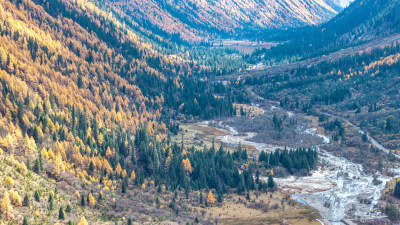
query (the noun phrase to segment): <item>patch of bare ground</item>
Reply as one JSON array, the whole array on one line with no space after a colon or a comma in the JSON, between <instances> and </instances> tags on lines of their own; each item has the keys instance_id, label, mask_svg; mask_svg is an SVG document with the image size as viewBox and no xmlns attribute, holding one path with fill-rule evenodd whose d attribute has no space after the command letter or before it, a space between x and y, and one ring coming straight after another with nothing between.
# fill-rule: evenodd
<instances>
[{"instance_id":1,"label":"patch of bare ground","mask_svg":"<svg viewBox=\"0 0 400 225\"><path fill-rule=\"evenodd\" d=\"M265 113L254 117L239 117L226 119L223 121L223 125L227 125L235 128L239 134L250 133L256 134L247 140L259 143L267 143L276 146L286 146L291 148L304 147L310 147L323 143L323 139L317 136L308 134L306 130L312 127L312 121L305 117L294 114L288 114L287 112L276 107L271 106L270 108L266 108ZM217 124L211 124L212 127Z\"/></svg>"},{"instance_id":2,"label":"patch of bare ground","mask_svg":"<svg viewBox=\"0 0 400 225\"><path fill-rule=\"evenodd\" d=\"M217 221L221 224L247 224L251 225L264 224L321 224L316 219L320 218L319 212L307 206L302 205L289 198L289 196L282 192L276 191L276 192L264 194L260 194L256 192L251 192L250 196L250 200L246 200L244 196L232 195L226 198L223 203L210 207L202 209L203 208L197 209L207 216L212 220Z\"/></svg>"},{"instance_id":3,"label":"patch of bare ground","mask_svg":"<svg viewBox=\"0 0 400 225\"><path fill-rule=\"evenodd\" d=\"M387 181L386 188L382 191L381 202L382 200L385 201L380 203L384 203L395 204L400 205L400 199L394 197L393 194L396 183L400 180L400 178L395 178L388 182Z\"/></svg>"},{"instance_id":4,"label":"patch of bare ground","mask_svg":"<svg viewBox=\"0 0 400 225\"><path fill-rule=\"evenodd\" d=\"M336 184L327 178L331 173L331 171L326 170L320 167L317 171L312 171L310 176L306 176L300 177L292 176L284 178L276 178L275 181L282 190L292 194L293 193L309 193L320 192L328 190L336 186Z\"/></svg>"},{"instance_id":5,"label":"patch of bare ground","mask_svg":"<svg viewBox=\"0 0 400 225\"><path fill-rule=\"evenodd\" d=\"M231 48L236 49L243 52L247 54L253 52L257 49L261 49L263 48L268 49L272 47L276 46L280 43L276 42L255 42L247 40L226 40L216 41L213 45L218 47L216 48Z\"/></svg>"},{"instance_id":6,"label":"patch of bare ground","mask_svg":"<svg viewBox=\"0 0 400 225\"><path fill-rule=\"evenodd\" d=\"M265 111L261 108L255 105L243 104L234 104L234 106L237 110L237 116L246 116L250 117L259 116L263 114L264 112ZM244 115L241 115L241 113L242 111Z\"/></svg>"},{"instance_id":7,"label":"patch of bare ground","mask_svg":"<svg viewBox=\"0 0 400 225\"><path fill-rule=\"evenodd\" d=\"M223 130L208 126L203 123L196 123L192 124L185 124L181 125L182 131L179 135L172 138L180 144L182 140L182 135L183 133L184 144L187 146L193 146L198 149L203 149L205 146L209 148L214 144L217 149L221 145L223 145L225 150L232 152L236 151L237 147L233 146L229 146L225 144L221 141L216 138L218 137L230 134L228 131L223 131ZM251 145L243 145L244 149L245 147L250 155L257 149Z\"/></svg>"}]
</instances>

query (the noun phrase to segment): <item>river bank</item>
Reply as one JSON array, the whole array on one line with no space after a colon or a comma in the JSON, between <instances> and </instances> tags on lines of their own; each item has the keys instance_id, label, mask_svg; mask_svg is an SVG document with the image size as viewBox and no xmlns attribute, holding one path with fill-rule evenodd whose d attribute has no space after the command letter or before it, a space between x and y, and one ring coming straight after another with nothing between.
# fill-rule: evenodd
<instances>
[{"instance_id":1,"label":"river bank","mask_svg":"<svg viewBox=\"0 0 400 225\"><path fill-rule=\"evenodd\" d=\"M278 178L275 179L280 189L291 194L293 199L299 199L306 204L320 212L324 219L333 224L342 224L342 219L361 221L365 221L383 218L386 215L375 208L381 195L382 190L386 187L386 183L394 178L377 173L373 175L365 172L362 165L350 161L342 157L335 156L324 150L324 145L330 145L330 138L316 132L318 128L299 125L297 128L298 132L311 137L318 138L318 144L313 145L318 148L320 165L317 169L311 172L311 176ZM248 146L253 146L255 150L251 156L256 158L260 151L265 151L269 152L286 147L267 143L254 141L254 137L260 134L253 132L240 132L237 128L232 125L232 121L228 122L221 120L219 121L204 121L195 125L207 129L215 129L221 132L220 135L216 135L215 139L227 146L234 148L240 144ZM265 115L276 109L272 108L264 110ZM396 169L391 172L399 177L400 171ZM287 112L290 117L299 116L292 112ZM314 144L316 140L312 139Z\"/></svg>"}]
</instances>

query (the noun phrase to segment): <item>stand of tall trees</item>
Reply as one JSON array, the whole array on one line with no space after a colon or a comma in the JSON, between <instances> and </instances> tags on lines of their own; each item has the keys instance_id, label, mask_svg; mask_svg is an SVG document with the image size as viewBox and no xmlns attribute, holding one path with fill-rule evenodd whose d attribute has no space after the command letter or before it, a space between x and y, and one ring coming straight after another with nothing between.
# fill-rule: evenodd
<instances>
[{"instance_id":1,"label":"stand of tall trees","mask_svg":"<svg viewBox=\"0 0 400 225\"><path fill-rule=\"evenodd\" d=\"M146 127L143 128L137 132L135 139L137 159L136 167L138 172L137 183L139 184L144 181L144 177L154 180L156 186L164 183L168 189L173 190L179 188L199 190L202 189L215 189L221 195L228 192L229 188L237 188L239 193L240 192L256 189L252 172L246 170L239 174L238 169L247 158L247 154L240 147L236 152L232 154L224 150L222 145L217 151L214 146L201 150L197 150L193 147L187 148L176 143L168 143L166 148L164 148L165 144L156 141L148 135Z\"/></svg>"},{"instance_id":2,"label":"stand of tall trees","mask_svg":"<svg viewBox=\"0 0 400 225\"><path fill-rule=\"evenodd\" d=\"M263 163L266 168L274 168L280 166L285 168L292 174L301 170L304 169L308 171L316 167L318 156L316 149L312 149L298 148L300 149L290 150L286 149L282 150L277 150L272 153L261 152L259 158L259 162Z\"/></svg>"},{"instance_id":3,"label":"stand of tall trees","mask_svg":"<svg viewBox=\"0 0 400 225\"><path fill-rule=\"evenodd\" d=\"M182 78L182 84L181 89L175 86L172 79L168 80L165 88L167 91L164 97L166 106L177 110L182 113L195 116L206 119L218 117L229 116L236 115L236 111L233 105L233 100L229 92L219 86L212 87L207 81L196 81L190 78ZM223 97L219 98L214 96L214 90L218 91Z\"/></svg>"}]
</instances>

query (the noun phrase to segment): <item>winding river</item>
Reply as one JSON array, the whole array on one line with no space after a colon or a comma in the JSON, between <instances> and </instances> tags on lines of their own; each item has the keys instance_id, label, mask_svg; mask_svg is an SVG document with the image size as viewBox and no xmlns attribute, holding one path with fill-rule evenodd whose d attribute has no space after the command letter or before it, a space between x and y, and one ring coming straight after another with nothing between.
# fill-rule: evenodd
<instances>
[{"instance_id":1,"label":"winding river","mask_svg":"<svg viewBox=\"0 0 400 225\"><path fill-rule=\"evenodd\" d=\"M333 224L343 224L343 219L351 220L356 219L364 221L385 217L385 215L373 208L378 202L382 191L385 187L387 182L394 178L378 174L372 175L364 172L362 165L352 162L342 157L337 157L321 149L322 146L330 144L329 138L316 133L316 128L310 128L303 131L310 135L321 137L321 144L317 146L319 153L319 157L322 167L313 172L313 176L301 178L299 185L306 185L311 186L311 190L303 190L295 189L294 193L292 197L302 203L304 203L320 211L323 218ZM249 141L257 133L249 133L241 134L233 127L226 125L221 120L217 127L213 127L229 134L216 137L217 139L225 144L236 147L239 143L254 146L258 151L273 151L283 146L276 146L265 143L260 143ZM288 179L276 179L279 186L291 185L296 187L297 178L292 177ZM383 151L386 152L376 141L369 137L373 144ZM199 126L209 126L210 121L205 121ZM400 176L400 169L393 171L396 176ZM333 185L326 187L325 182L330 181ZM374 184L374 180L379 181Z\"/></svg>"}]
</instances>

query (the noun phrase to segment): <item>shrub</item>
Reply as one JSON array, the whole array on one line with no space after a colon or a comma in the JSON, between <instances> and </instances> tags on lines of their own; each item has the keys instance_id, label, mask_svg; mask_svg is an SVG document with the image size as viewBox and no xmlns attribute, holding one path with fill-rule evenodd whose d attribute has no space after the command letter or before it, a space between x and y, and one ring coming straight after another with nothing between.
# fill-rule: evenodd
<instances>
[{"instance_id":1,"label":"shrub","mask_svg":"<svg viewBox=\"0 0 400 225\"><path fill-rule=\"evenodd\" d=\"M27 168L23 162L21 162L18 168L20 173L23 174L25 174L27 170Z\"/></svg>"},{"instance_id":2,"label":"shrub","mask_svg":"<svg viewBox=\"0 0 400 225\"><path fill-rule=\"evenodd\" d=\"M12 204L17 207L21 207L22 205L22 199L18 194L18 192L14 191L12 193Z\"/></svg>"},{"instance_id":3,"label":"shrub","mask_svg":"<svg viewBox=\"0 0 400 225\"><path fill-rule=\"evenodd\" d=\"M37 202L40 202L41 194L42 193L38 190L36 190L34 194L34 197Z\"/></svg>"},{"instance_id":4,"label":"shrub","mask_svg":"<svg viewBox=\"0 0 400 225\"><path fill-rule=\"evenodd\" d=\"M30 204L30 198L28 194L27 193L24 197L23 202L23 206L29 206Z\"/></svg>"},{"instance_id":5,"label":"shrub","mask_svg":"<svg viewBox=\"0 0 400 225\"><path fill-rule=\"evenodd\" d=\"M59 210L59 214L58 218L61 220L64 220L65 219L65 215L62 205Z\"/></svg>"},{"instance_id":6,"label":"shrub","mask_svg":"<svg viewBox=\"0 0 400 225\"><path fill-rule=\"evenodd\" d=\"M400 198L400 181L397 181L395 186L393 195L398 198Z\"/></svg>"},{"instance_id":7,"label":"shrub","mask_svg":"<svg viewBox=\"0 0 400 225\"><path fill-rule=\"evenodd\" d=\"M390 220L395 221L399 219L400 217L400 212L396 206L394 205L387 205L385 209L385 213L386 213Z\"/></svg>"},{"instance_id":8,"label":"shrub","mask_svg":"<svg viewBox=\"0 0 400 225\"><path fill-rule=\"evenodd\" d=\"M67 213L70 213L72 210L71 206L69 205L67 205L66 210Z\"/></svg>"},{"instance_id":9,"label":"shrub","mask_svg":"<svg viewBox=\"0 0 400 225\"><path fill-rule=\"evenodd\" d=\"M5 179L5 183L12 186L12 184L13 186L15 182L14 181L11 177L6 177Z\"/></svg>"}]
</instances>

